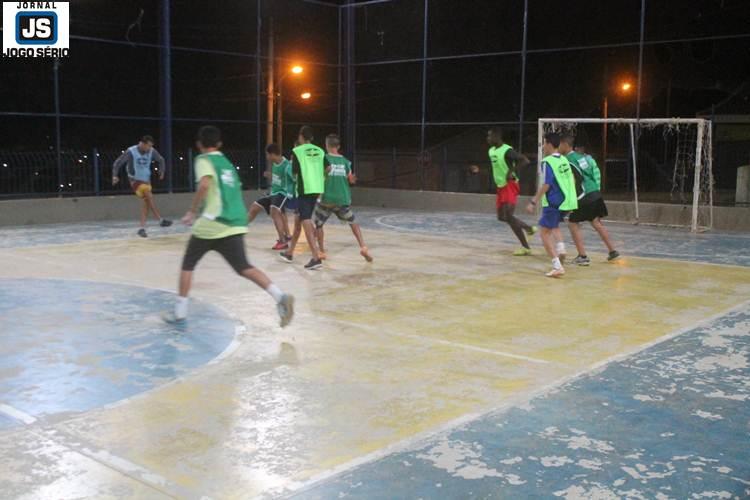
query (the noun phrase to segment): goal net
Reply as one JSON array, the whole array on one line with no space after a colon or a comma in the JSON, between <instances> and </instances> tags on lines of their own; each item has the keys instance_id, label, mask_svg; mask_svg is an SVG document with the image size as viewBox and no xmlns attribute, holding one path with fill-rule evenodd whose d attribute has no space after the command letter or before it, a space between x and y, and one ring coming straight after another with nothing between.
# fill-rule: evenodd
<instances>
[{"instance_id":1,"label":"goal net","mask_svg":"<svg viewBox=\"0 0 750 500\"><path fill-rule=\"evenodd\" d=\"M613 203L610 212L617 210L617 216L638 223L689 227L694 232L705 231L713 226L712 126L710 121L703 119L635 119L613 118L604 119L586 118L541 118L538 123L538 156L543 158L542 147L544 133L551 132L574 135L577 145L584 148L587 154L591 154L599 165L602 176L602 190L609 201L626 203L622 204ZM667 210L654 203L681 205L683 209Z\"/></svg>"}]
</instances>

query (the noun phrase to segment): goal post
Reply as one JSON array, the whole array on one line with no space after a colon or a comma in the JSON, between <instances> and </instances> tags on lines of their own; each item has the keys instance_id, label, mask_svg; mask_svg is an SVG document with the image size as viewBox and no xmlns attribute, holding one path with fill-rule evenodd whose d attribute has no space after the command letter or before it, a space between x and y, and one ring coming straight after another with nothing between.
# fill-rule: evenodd
<instances>
[{"instance_id":1,"label":"goal post","mask_svg":"<svg viewBox=\"0 0 750 500\"><path fill-rule=\"evenodd\" d=\"M576 144L586 146L586 154L591 154L602 168L602 189L613 200L623 200L632 204L631 217L638 223L688 227L694 232L709 230L713 225L712 125L710 121L702 118L655 118L642 119L619 118L539 118L538 123L538 159L543 157L543 135L550 132L574 135ZM666 220L642 220L643 211L641 203L650 202L683 205L686 210L679 217ZM538 161L538 180L542 182L541 161Z\"/></svg>"}]
</instances>

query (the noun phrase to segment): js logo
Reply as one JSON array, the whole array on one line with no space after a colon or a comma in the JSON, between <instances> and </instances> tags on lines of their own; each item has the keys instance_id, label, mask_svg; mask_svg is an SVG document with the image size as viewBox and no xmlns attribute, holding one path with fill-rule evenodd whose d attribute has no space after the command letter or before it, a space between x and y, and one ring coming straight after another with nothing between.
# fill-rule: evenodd
<instances>
[{"instance_id":1,"label":"js logo","mask_svg":"<svg viewBox=\"0 0 750 500\"><path fill-rule=\"evenodd\" d=\"M16 14L16 43L19 45L53 45L57 42L58 34L58 18L56 12L46 11L23 11Z\"/></svg>"}]
</instances>

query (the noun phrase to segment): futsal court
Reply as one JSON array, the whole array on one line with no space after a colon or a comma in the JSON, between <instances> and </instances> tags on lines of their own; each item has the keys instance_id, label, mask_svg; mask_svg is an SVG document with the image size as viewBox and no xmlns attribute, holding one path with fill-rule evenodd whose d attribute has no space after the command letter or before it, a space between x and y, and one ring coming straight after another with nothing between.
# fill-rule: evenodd
<instances>
[{"instance_id":1,"label":"futsal court","mask_svg":"<svg viewBox=\"0 0 750 500\"><path fill-rule=\"evenodd\" d=\"M218 255L209 255L196 273L191 318L177 327L163 323L159 315L172 306L181 256L188 237L187 228L152 229L150 239L134 238L131 222L0 228L0 315L4 318L0 354L0 493L2 498L747 498L750 494L750 255L750 236L716 231L702 234L662 228L609 224L623 259L609 264L594 232L586 228L593 264L587 268L570 266L563 280L544 278L549 262L536 238L532 257L512 257L513 235L490 214L359 209L357 213L375 263L364 262L346 225L328 224L328 261L320 272L305 272L306 247L290 266L269 249L276 235L267 219L254 222L246 239L250 260L298 299L293 325L281 331L271 298L234 274Z\"/></svg>"}]
</instances>

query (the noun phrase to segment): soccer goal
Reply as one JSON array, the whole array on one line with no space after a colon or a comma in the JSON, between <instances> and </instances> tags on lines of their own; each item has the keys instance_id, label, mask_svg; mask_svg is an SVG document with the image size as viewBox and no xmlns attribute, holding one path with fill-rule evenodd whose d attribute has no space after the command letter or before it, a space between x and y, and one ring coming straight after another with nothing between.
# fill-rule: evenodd
<instances>
[{"instance_id":1,"label":"soccer goal","mask_svg":"<svg viewBox=\"0 0 750 500\"><path fill-rule=\"evenodd\" d=\"M538 124L538 155L542 157L543 135L549 131L576 136L576 145L583 146L588 154L592 155L599 165L602 175L602 187L606 197L613 201L625 201L629 203L628 217L636 223L689 227L694 233L712 228L713 220L712 128L710 120L671 118L673 119L579 118L540 118ZM655 211L644 214L642 203L666 203L682 205L685 209L669 217L664 210L659 218L651 216Z\"/></svg>"}]
</instances>

